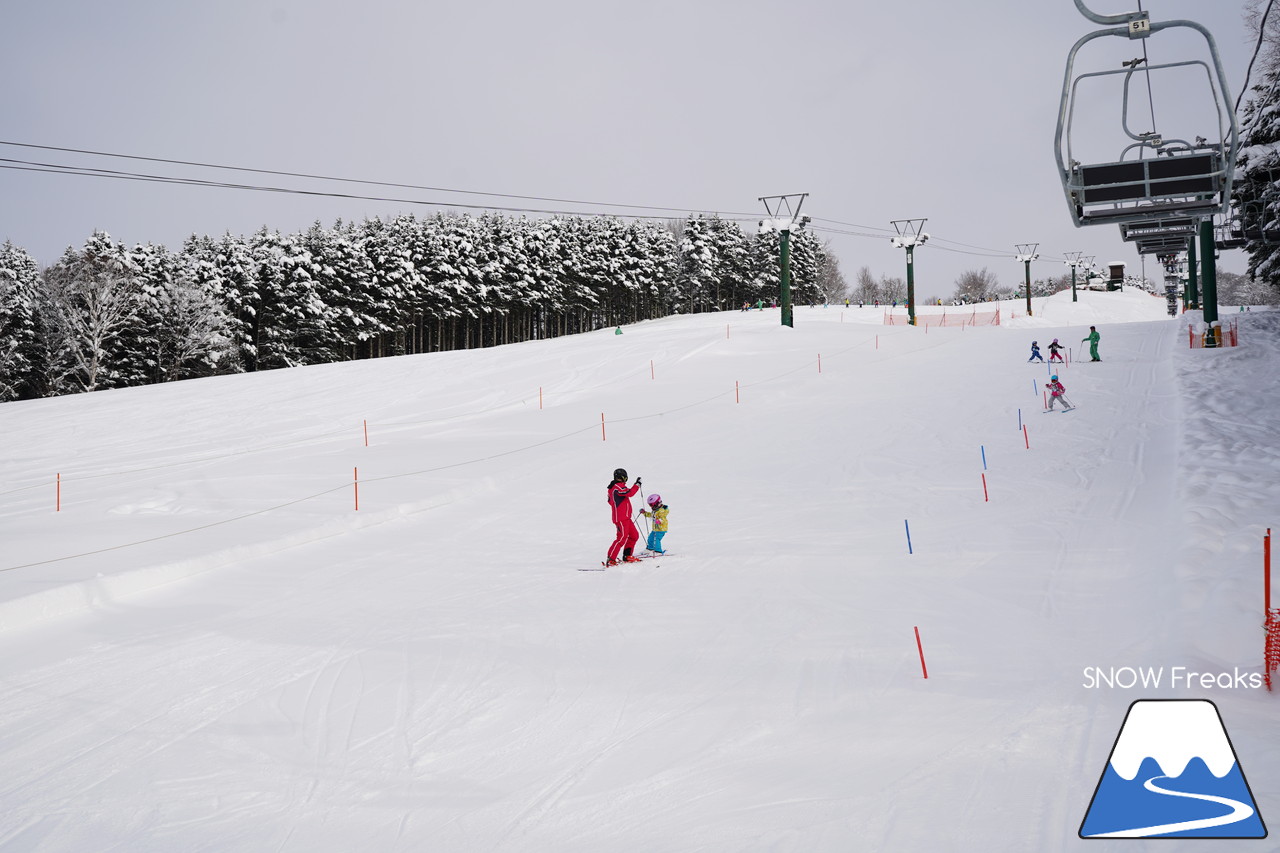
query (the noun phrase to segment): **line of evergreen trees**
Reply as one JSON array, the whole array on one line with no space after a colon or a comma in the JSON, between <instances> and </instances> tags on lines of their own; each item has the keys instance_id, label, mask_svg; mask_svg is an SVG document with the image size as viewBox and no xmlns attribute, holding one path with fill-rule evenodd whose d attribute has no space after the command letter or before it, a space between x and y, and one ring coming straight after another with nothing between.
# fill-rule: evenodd
<instances>
[{"instance_id":1,"label":"line of evergreen trees","mask_svg":"<svg viewBox=\"0 0 1280 853\"><path fill-rule=\"evenodd\" d=\"M251 236L191 236L177 253L152 243L128 248L99 231L43 271L24 250L7 242L0 249L0 402L206 376L355 359L480 347L574 333L671 314L721 310L776 296L779 286L778 235L747 234L736 222L700 215L681 222L625 221L611 218L514 218L497 214L474 216L443 213L423 218L410 215L323 227L318 223L304 233L282 234L264 228ZM821 299L818 272L834 263L812 232L798 231L792 241L793 293L798 303Z\"/></svg>"}]
</instances>

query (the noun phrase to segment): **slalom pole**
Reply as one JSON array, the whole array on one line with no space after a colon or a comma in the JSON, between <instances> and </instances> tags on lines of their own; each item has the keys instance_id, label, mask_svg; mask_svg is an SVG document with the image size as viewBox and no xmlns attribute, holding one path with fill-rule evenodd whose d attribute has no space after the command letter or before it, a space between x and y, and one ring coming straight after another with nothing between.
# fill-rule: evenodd
<instances>
[{"instance_id":1,"label":"slalom pole","mask_svg":"<svg viewBox=\"0 0 1280 853\"><path fill-rule=\"evenodd\" d=\"M987 462L985 454L985 445L980 446L983 465L983 471L987 470Z\"/></svg>"},{"instance_id":2,"label":"slalom pole","mask_svg":"<svg viewBox=\"0 0 1280 853\"><path fill-rule=\"evenodd\" d=\"M909 528L909 524L908 520L904 520L904 524L905 528L909 554L913 554L913 550L911 540Z\"/></svg>"},{"instance_id":3,"label":"slalom pole","mask_svg":"<svg viewBox=\"0 0 1280 853\"><path fill-rule=\"evenodd\" d=\"M989 498L988 491L987 482L985 478L985 472L981 476L982 480L984 495L984 502L989 502Z\"/></svg>"},{"instance_id":4,"label":"slalom pole","mask_svg":"<svg viewBox=\"0 0 1280 853\"><path fill-rule=\"evenodd\" d=\"M367 448L369 445L368 436L367 419L363 420L364 443Z\"/></svg>"},{"instance_id":5,"label":"slalom pole","mask_svg":"<svg viewBox=\"0 0 1280 853\"><path fill-rule=\"evenodd\" d=\"M61 505L61 477L60 473L57 473L56 478L56 511L60 513Z\"/></svg>"},{"instance_id":6,"label":"slalom pole","mask_svg":"<svg viewBox=\"0 0 1280 853\"><path fill-rule=\"evenodd\" d=\"M915 626L915 634L922 670L923 678L926 679L928 678L924 655L918 626Z\"/></svg>"}]
</instances>

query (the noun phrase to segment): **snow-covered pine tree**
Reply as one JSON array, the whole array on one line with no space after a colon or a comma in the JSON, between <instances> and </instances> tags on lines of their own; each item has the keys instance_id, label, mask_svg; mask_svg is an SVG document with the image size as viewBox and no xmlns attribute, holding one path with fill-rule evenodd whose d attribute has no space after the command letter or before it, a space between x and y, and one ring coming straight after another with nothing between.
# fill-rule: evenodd
<instances>
[{"instance_id":1,"label":"snow-covered pine tree","mask_svg":"<svg viewBox=\"0 0 1280 853\"><path fill-rule=\"evenodd\" d=\"M737 222L714 216L708 220L710 238L716 258L713 289L711 296L711 304L716 311L740 307L752 285L751 256L748 239Z\"/></svg>"},{"instance_id":2,"label":"snow-covered pine tree","mask_svg":"<svg viewBox=\"0 0 1280 853\"><path fill-rule=\"evenodd\" d=\"M1244 107L1242 149L1237 164L1237 175L1233 185L1233 199L1249 257L1248 272L1250 277L1265 282L1280 296L1280 70L1273 68L1264 74L1261 82L1253 88L1254 95Z\"/></svg>"},{"instance_id":3,"label":"snow-covered pine tree","mask_svg":"<svg viewBox=\"0 0 1280 853\"><path fill-rule=\"evenodd\" d=\"M754 234L750 241L749 258L751 275L744 300L754 305L761 300L768 305L780 298L781 275L779 235L775 232Z\"/></svg>"},{"instance_id":4,"label":"snow-covered pine tree","mask_svg":"<svg viewBox=\"0 0 1280 853\"><path fill-rule=\"evenodd\" d=\"M680 244L680 265L676 280L675 311L683 313L693 313L711 310L713 293L718 279L718 257L709 218L703 215L694 215L686 221Z\"/></svg>"},{"instance_id":5,"label":"snow-covered pine tree","mask_svg":"<svg viewBox=\"0 0 1280 853\"><path fill-rule=\"evenodd\" d=\"M329 345L331 338L327 331L331 313L317 286L313 261L298 235L285 235L269 231L264 227L252 237L250 249L261 299L257 319L257 370L297 366L334 360Z\"/></svg>"},{"instance_id":6,"label":"snow-covered pine tree","mask_svg":"<svg viewBox=\"0 0 1280 853\"><path fill-rule=\"evenodd\" d=\"M7 241L0 247L0 402L42 396L44 389L40 369L46 359L39 344L40 332L37 323L37 304L39 289L39 275L36 263L26 251Z\"/></svg>"}]
</instances>

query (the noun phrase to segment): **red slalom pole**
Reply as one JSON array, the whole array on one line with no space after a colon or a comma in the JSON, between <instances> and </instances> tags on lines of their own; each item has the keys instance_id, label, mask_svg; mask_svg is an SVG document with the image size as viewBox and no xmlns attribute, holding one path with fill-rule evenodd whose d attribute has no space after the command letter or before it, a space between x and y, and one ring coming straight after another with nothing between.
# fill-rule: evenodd
<instances>
[{"instance_id":1,"label":"red slalom pole","mask_svg":"<svg viewBox=\"0 0 1280 853\"><path fill-rule=\"evenodd\" d=\"M651 380L656 379L654 368L654 363L652 359L650 360L651 376Z\"/></svg>"},{"instance_id":2,"label":"red slalom pole","mask_svg":"<svg viewBox=\"0 0 1280 853\"><path fill-rule=\"evenodd\" d=\"M539 409L542 410L543 408L543 389L541 385L539 388Z\"/></svg>"},{"instance_id":3,"label":"red slalom pole","mask_svg":"<svg viewBox=\"0 0 1280 853\"><path fill-rule=\"evenodd\" d=\"M984 494L984 502L989 502L987 482L985 478L985 473L981 474Z\"/></svg>"},{"instance_id":4,"label":"red slalom pole","mask_svg":"<svg viewBox=\"0 0 1280 853\"><path fill-rule=\"evenodd\" d=\"M919 630L917 625L915 628L915 635L924 679L928 679L927 668L925 662Z\"/></svg>"},{"instance_id":5,"label":"red slalom pole","mask_svg":"<svg viewBox=\"0 0 1280 853\"><path fill-rule=\"evenodd\" d=\"M1269 620L1271 611L1271 529L1267 528L1266 534L1264 538L1264 591L1265 615Z\"/></svg>"},{"instance_id":6,"label":"red slalom pole","mask_svg":"<svg viewBox=\"0 0 1280 853\"><path fill-rule=\"evenodd\" d=\"M739 381L735 380L735 402L740 404L740 392Z\"/></svg>"},{"instance_id":7,"label":"red slalom pole","mask_svg":"<svg viewBox=\"0 0 1280 853\"><path fill-rule=\"evenodd\" d=\"M1029 449L1029 437L1026 424L1024 424L1023 427L1024 437L1024 441L1026 445L1026 449L1030 450Z\"/></svg>"}]
</instances>

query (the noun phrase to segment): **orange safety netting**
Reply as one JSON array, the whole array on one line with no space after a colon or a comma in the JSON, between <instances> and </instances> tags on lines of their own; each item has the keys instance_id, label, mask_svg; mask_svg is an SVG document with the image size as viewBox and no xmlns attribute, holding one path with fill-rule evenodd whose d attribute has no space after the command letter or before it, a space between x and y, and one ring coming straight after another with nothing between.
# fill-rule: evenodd
<instances>
[{"instance_id":1,"label":"orange safety netting","mask_svg":"<svg viewBox=\"0 0 1280 853\"><path fill-rule=\"evenodd\" d=\"M967 310L955 309L957 310L945 310L940 313L928 313L916 312L916 326L949 327L1000 325L1000 310L979 312L975 309ZM886 311L884 317L884 325L909 325L909 316L903 308L901 314L894 311Z\"/></svg>"},{"instance_id":2,"label":"orange safety netting","mask_svg":"<svg viewBox=\"0 0 1280 853\"><path fill-rule=\"evenodd\" d=\"M1212 333L1213 339L1209 344L1209 348L1220 347L1233 347L1238 346L1238 330L1237 323L1233 320L1228 325L1211 328L1206 332L1197 333L1194 327L1188 327L1190 348L1206 348L1206 339Z\"/></svg>"},{"instance_id":3,"label":"orange safety netting","mask_svg":"<svg viewBox=\"0 0 1280 853\"><path fill-rule=\"evenodd\" d=\"M1265 680L1268 690L1272 690L1273 674L1280 666L1280 610L1273 609L1268 614L1266 622L1265 667Z\"/></svg>"}]
</instances>

